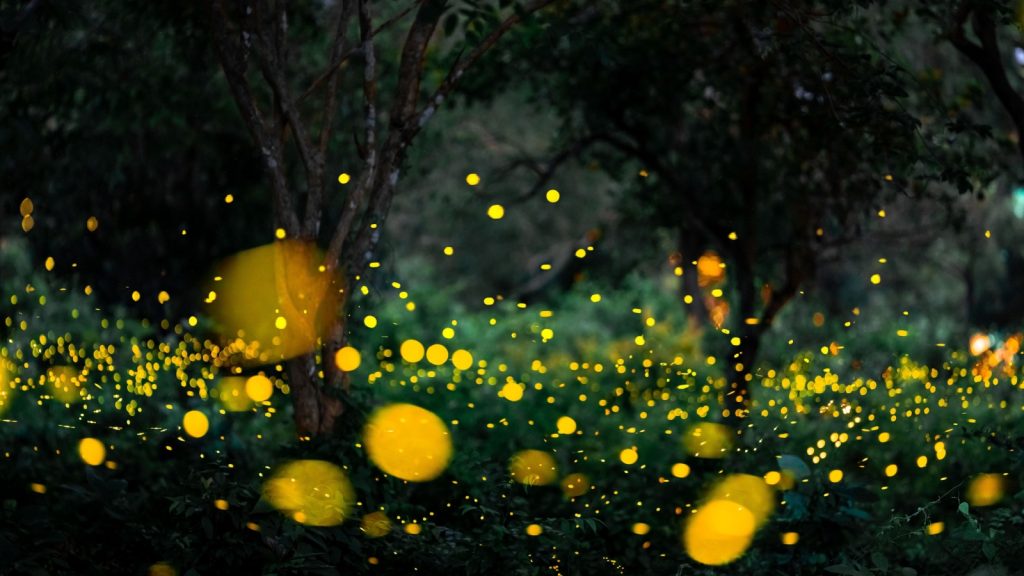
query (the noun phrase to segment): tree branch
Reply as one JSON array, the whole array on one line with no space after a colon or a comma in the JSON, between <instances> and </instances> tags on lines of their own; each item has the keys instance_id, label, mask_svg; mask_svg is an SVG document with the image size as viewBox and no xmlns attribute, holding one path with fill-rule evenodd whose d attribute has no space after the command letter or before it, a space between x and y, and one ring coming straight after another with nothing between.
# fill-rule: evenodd
<instances>
[{"instance_id":1,"label":"tree branch","mask_svg":"<svg viewBox=\"0 0 1024 576\"><path fill-rule=\"evenodd\" d=\"M285 25L280 23L286 21L282 8L282 14L274 18L274 28L269 35L257 30L256 35L258 60L262 74L270 86L285 123L291 128L300 157L307 176L308 193L312 195L318 189L323 187L323 161L314 147L301 117L296 108L285 75L285 59L286 49L282 45L286 43L281 35L285 33ZM296 230L292 233L300 232L304 235L308 234L307 230Z\"/></svg>"},{"instance_id":2,"label":"tree branch","mask_svg":"<svg viewBox=\"0 0 1024 576\"><path fill-rule=\"evenodd\" d=\"M252 138L259 148L264 166L270 176L278 224L293 234L299 231L298 219L294 210L293 199L287 185L282 150L268 128L267 123L256 102L247 78L248 57L251 47L252 33L244 26L240 26L238 32L239 40L235 42L230 19L221 0L213 0L211 6L214 37L219 59L233 97Z\"/></svg>"},{"instance_id":3,"label":"tree branch","mask_svg":"<svg viewBox=\"0 0 1024 576\"><path fill-rule=\"evenodd\" d=\"M326 70L319 75L312 81L310 85L297 99L297 104L303 101L319 88L322 83L333 78L343 63L356 53L363 50L362 45L356 47L352 47L333 56ZM372 32L371 37L374 37L408 15L422 0L415 0L415 2L407 7L378 26Z\"/></svg>"},{"instance_id":4,"label":"tree branch","mask_svg":"<svg viewBox=\"0 0 1024 576\"><path fill-rule=\"evenodd\" d=\"M496 44L505 33L522 20L523 15L528 15L553 3L556 0L531 0L522 7L521 11L508 17L477 46L473 49L465 59L459 58L449 72L444 80L435 92L422 112L417 123L417 129L421 128L432 116L454 89L465 72L471 67L488 51Z\"/></svg>"},{"instance_id":5,"label":"tree branch","mask_svg":"<svg viewBox=\"0 0 1024 576\"><path fill-rule=\"evenodd\" d=\"M339 75L331 73L324 98L319 139L317 150L318 156L321 162L325 161L335 118ZM322 204L326 183L326 179L321 185L309 190L303 227L304 236L315 238L319 235L319 229L322 218ZM348 23L351 18L354 4L353 0L341 0L330 57L332 62L339 58L344 51L347 40Z\"/></svg>"},{"instance_id":6,"label":"tree branch","mask_svg":"<svg viewBox=\"0 0 1024 576\"><path fill-rule=\"evenodd\" d=\"M996 32L996 22L990 12L970 2L964 2L956 12L949 38L954 47L968 58L982 71L1003 107L1010 117L1017 131L1018 152L1024 160L1024 100L1009 82L1003 63ZM972 30L980 41L980 45L967 39L964 28L968 18L971 19Z\"/></svg>"},{"instance_id":7,"label":"tree branch","mask_svg":"<svg viewBox=\"0 0 1024 576\"><path fill-rule=\"evenodd\" d=\"M564 163L576 157L588 147L601 140L601 135L591 134L575 141L554 155L550 161L543 165L529 159L515 162L513 167L527 165L537 174L537 180L527 192L509 201L510 205L524 202L541 193Z\"/></svg>"},{"instance_id":8,"label":"tree branch","mask_svg":"<svg viewBox=\"0 0 1024 576\"><path fill-rule=\"evenodd\" d=\"M364 60L363 91L364 97L364 132L366 156L356 188L347 197L338 223L329 243L325 258L327 265L333 270L339 265L343 248L356 218L369 191L376 181L377 167L376 125L377 117L376 103L377 97L376 54L373 40L372 17L369 11L368 0L358 0L359 8L359 20Z\"/></svg>"}]
</instances>

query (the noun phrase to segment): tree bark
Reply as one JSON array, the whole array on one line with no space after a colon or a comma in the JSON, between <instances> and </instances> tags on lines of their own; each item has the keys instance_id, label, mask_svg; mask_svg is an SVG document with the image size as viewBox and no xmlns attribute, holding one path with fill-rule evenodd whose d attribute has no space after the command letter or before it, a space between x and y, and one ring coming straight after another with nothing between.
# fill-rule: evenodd
<instances>
[{"instance_id":1,"label":"tree bark","mask_svg":"<svg viewBox=\"0 0 1024 576\"><path fill-rule=\"evenodd\" d=\"M440 105L449 97L466 71L527 15L552 3L556 0L529 0L501 22L475 46L458 59L426 102L422 102L421 85L427 48L448 5L447 0L418 0L374 29L371 0L340 0L332 26L333 39L326 69L303 92L293 92L294 79L290 77L287 2L210 0L213 38L229 88L262 159L274 196L274 222L290 237L313 245L323 236L326 154L333 133L342 63L358 50L362 57L363 141L358 143L363 162L328 241L324 264L328 272L346 275L345 291L360 276L376 249L408 147ZM319 346L321 374L314 351L286 362L293 398L296 428L300 435L310 437L329 433L342 413L349 377L334 365L335 354L345 343L347 292L343 294ZM375 35L411 13L415 14L402 45L390 112L383 116L378 109L378 71L374 42ZM295 146L305 178L305 189L294 190L288 176L285 147ZM298 104L320 89L325 90L322 110L309 119ZM348 40L349 24L354 17L358 19L359 43ZM251 62L257 65L265 91L252 84L258 77L248 69ZM379 115L389 120L387 131L378 138ZM306 204L300 218L299 209L303 197Z\"/></svg>"}]
</instances>

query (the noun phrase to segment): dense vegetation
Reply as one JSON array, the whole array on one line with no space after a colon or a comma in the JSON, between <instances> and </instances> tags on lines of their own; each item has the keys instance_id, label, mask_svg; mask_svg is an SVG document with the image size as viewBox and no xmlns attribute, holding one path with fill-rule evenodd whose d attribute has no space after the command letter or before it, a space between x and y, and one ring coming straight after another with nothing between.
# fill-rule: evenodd
<instances>
[{"instance_id":1,"label":"dense vegetation","mask_svg":"<svg viewBox=\"0 0 1024 576\"><path fill-rule=\"evenodd\" d=\"M1024 561L1022 314L1024 310L1024 188L1019 183L1024 106L1017 7L1001 2L896 3L848 2L394 1L133 3L0 0L0 574L435 574L1010 574Z\"/></svg>"}]
</instances>

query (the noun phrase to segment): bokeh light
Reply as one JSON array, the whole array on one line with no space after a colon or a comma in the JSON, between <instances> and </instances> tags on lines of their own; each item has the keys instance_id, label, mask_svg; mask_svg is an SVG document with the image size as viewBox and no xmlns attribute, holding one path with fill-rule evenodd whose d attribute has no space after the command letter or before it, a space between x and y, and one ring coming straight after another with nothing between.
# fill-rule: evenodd
<instances>
[{"instance_id":1,"label":"bokeh light","mask_svg":"<svg viewBox=\"0 0 1024 576\"><path fill-rule=\"evenodd\" d=\"M966 499L972 506L983 507L991 506L997 503L1003 498L1004 492L1004 478L998 474L987 473L980 474L971 479L966 492Z\"/></svg>"},{"instance_id":2,"label":"bokeh light","mask_svg":"<svg viewBox=\"0 0 1024 576\"><path fill-rule=\"evenodd\" d=\"M727 500L711 500L699 508L691 515L686 523L683 540L686 552L692 559L703 564L715 566L731 563L743 555L752 542L756 526L756 519L750 511L740 504Z\"/></svg>"},{"instance_id":3,"label":"bokeh light","mask_svg":"<svg viewBox=\"0 0 1024 576\"><path fill-rule=\"evenodd\" d=\"M451 459L453 450L451 438L448 429L442 420L430 411L412 404L398 403L378 409L371 415L364 431L364 440L369 458L375 465L388 474L408 481L421 482L432 480L443 472Z\"/></svg>"},{"instance_id":4,"label":"bokeh light","mask_svg":"<svg viewBox=\"0 0 1024 576\"><path fill-rule=\"evenodd\" d=\"M87 464L91 466L98 466L102 464L106 457L106 449L103 443L99 439L88 437L80 440L78 447L78 452L81 459Z\"/></svg>"},{"instance_id":5,"label":"bokeh light","mask_svg":"<svg viewBox=\"0 0 1024 576\"><path fill-rule=\"evenodd\" d=\"M514 480L522 484L533 486L541 486L550 484L556 480L558 474L556 461L549 452L531 449L518 452L510 459L509 470Z\"/></svg>"},{"instance_id":6,"label":"bokeh light","mask_svg":"<svg viewBox=\"0 0 1024 576\"><path fill-rule=\"evenodd\" d=\"M731 451L733 445L734 433L731 428L723 424L708 422L701 422L689 428L683 438L683 445L687 452L693 456L712 459L723 458Z\"/></svg>"},{"instance_id":7,"label":"bokeh light","mask_svg":"<svg viewBox=\"0 0 1024 576\"><path fill-rule=\"evenodd\" d=\"M224 261L217 267L215 280L208 289L214 299L208 299L209 309L223 338L229 342L240 338L246 345L242 360L255 363L267 363L295 357L313 350L332 322L336 312L342 285L340 278L323 267L322 255L314 245L294 240L285 240L244 251Z\"/></svg>"},{"instance_id":8,"label":"bokeh light","mask_svg":"<svg viewBox=\"0 0 1024 576\"><path fill-rule=\"evenodd\" d=\"M297 522L311 526L334 526L342 523L350 512L355 501L355 494L347 477L340 468L329 462L318 460L298 460L285 464L276 470L270 479L265 482L263 490L264 496L271 505Z\"/></svg>"}]
</instances>

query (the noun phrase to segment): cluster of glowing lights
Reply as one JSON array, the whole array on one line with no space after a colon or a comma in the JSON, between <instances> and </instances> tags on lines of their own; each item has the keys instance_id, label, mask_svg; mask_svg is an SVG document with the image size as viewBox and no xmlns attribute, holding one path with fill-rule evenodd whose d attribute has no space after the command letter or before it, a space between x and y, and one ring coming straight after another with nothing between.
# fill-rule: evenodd
<instances>
[{"instance_id":1,"label":"cluster of glowing lights","mask_svg":"<svg viewBox=\"0 0 1024 576\"><path fill-rule=\"evenodd\" d=\"M935 395L936 371L902 361L877 379L843 383L835 373L809 374L796 363L787 370L758 373L760 384L774 394L768 405L755 403L754 416L769 417L769 407L792 424L809 417L846 426L805 446L815 473L799 457L779 456L776 469L749 474L729 474L711 485L686 513L681 532L683 549L696 562L713 566L729 564L744 555L775 510L777 496L813 478L825 493L871 476L884 490L902 478L931 471L958 445L937 433L913 453L856 467L834 455L847 443L864 440L885 444L901 436L888 424L948 407L966 411L981 396L969 386L989 388L997 363L1013 366L1022 338L978 333L967 344L974 370L951 375L946 388L966 387L930 403L920 387ZM545 486L589 507L588 495L608 496L600 477L577 472L561 475L559 460L573 470L579 462L612 466L617 474L637 475L656 468L660 483L704 481L704 470L741 451L734 428L717 422L724 389L721 380L698 378L690 358L661 358L653 317L641 310L646 335L631 336L612 362L568 362L581 387L568 396L574 402L536 419L545 444L515 453L508 461L508 474L515 483L530 487ZM211 356L218 370L207 370L186 385L193 410L171 412L169 428L184 442L204 438L211 443L211 420L220 429L223 412L273 413L276 394L289 394L280 361L320 349L330 321L325 312L334 309L345 287L324 268L314 247L285 239L235 256L220 267L206 299L219 340L182 356ZM383 345L376 356L348 344L323 360L347 373L396 374L394 379L419 391L447 378L447 388L480 386L491 409L507 414L532 411L535 403L557 404L550 377L531 378L454 346L408 339ZM386 475L409 482L430 482L445 473L455 453L450 430L437 414L410 403L384 405L370 416L361 438L368 460ZM350 516L356 495L341 467L322 460L299 460L284 464L264 483L264 498L293 521L312 526L335 526ZM39 389L43 399L92 409L99 370L92 372L51 352L36 352L48 361L30 384L16 374L19 365L0 357L0 413L17 390ZM600 440L609 439L600 457L573 446L598 433L578 407L597 405L606 417L622 416L620 396L640 406L642 426L624 423L618 428L625 436L611 438L602 426ZM964 499L975 507L995 506L1004 499L1008 479L998 472L973 475L964 489ZM397 530L415 536L425 526L397 515L394 523L383 508L363 514L359 528L369 538L381 538ZM727 268L719 255L708 251L695 261L699 284L719 299ZM667 460L638 438L660 417L659 405L674 424L664 430L673 445ZM914 402L875 413L857 398L879 391L892 399L906 393L897 382L914 381ZM78 441L77 457L88 466L114 466L101 439L86 437ZM131 354L137 366L154 365L173 354L152 341ZM139 397L151 395L158 379L142 370L128 385ZM632 374L664 376L656 390L637 392L628 380ZM699 397L699 407L671 405L670 383ZM557 362L540 354L532 360L531 373L545 375ZM539 322L530 335L543 345L555 337L555 330ZM649 516L627 524L632 535L647 536L652 530ZM777 537L783 546L798 546L800 533L788 530ZM932 521L921 532L933 536L944 533L945 523ZM731 364L734 359L708 356L697 365ZM532 522L522 528L528 536L542 536L544 527ZM117 407L133 415L139 404L118 399ZM822 354L839 356L841 344L822 345ZM362 327L377 329L377 316L362 315ZM51 350L54 345L41 336L33 350ZM505 214L497 203L487 213L496 220ZM545 195L549 203L559 202L559 192L552 189ZM504 419L487 423L490 429L511 425ZM43 266L49 272L59 264L49 256ZM441 333L447 343L456 333L448 326ZM155 298L162 305L171 299L163 290ZM473 173L465 181L475 187L481 179ZM812 323L821 327L826 317L818 312ZM229 502L218 498L214 506L226 511ZM186 373L180 364L166 363L167 368ZM735 348L742 343L737 335L727 340ZM393 319L382 315L380 322L390 328ZM45 494L46 486L33 484L33 491ZM651 355L637 360L636 347ZM779 442L789 433L772 430ZM590 302L602 303L601 294L593 293ZM144 296L135 290L130 297L137 302ZM198 403L209 398L217 402L208 407ZM190 316L187 325L195 328L199 320ZM879 284L882 276L874 274L870 283ZM1018 386L1015 373L1005 379ZM449 364L455 371L434 370ZM828 403L815 401L831 393Z\"/></svg>"}]
</instances>

